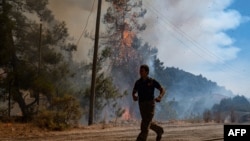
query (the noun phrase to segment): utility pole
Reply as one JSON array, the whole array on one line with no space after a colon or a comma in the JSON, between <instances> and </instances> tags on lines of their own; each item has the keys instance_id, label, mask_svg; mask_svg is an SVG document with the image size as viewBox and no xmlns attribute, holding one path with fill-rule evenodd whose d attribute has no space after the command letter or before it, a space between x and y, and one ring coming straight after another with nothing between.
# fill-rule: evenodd
<instances>
[{"instance_id":1,"label":"utility pole","mask_svg":"<svg viewBox=\"0 0 250 141\"><path fill-rule=\"evenodd\" d=\"M39 37L39 55L38 70L38 75L40 75L41 67L41 59L42 61L41 54L42 56L41 49L42 35L42 20L40 20L40 24ZM39 110L40 93L39 90L37 93L37 104Z\"/></svg>"},{"instance_id":2,"label":"utility pole","mask_svg":"<svg viewBox=\"0 0 250 141\"><path fill-rule=\"evenodd\" d=\"M94 114L95 95L95 91L96 75L96 68L97 60L98 50L99 34L100 20L102 0L98 0L98 6L97 10L96 25L95 34L94 51L93 60L92 69L92 73L91 90L90 100L89 111L89 118L88 125L92 125L93 124Z\"/></svg>"}]
</instances>

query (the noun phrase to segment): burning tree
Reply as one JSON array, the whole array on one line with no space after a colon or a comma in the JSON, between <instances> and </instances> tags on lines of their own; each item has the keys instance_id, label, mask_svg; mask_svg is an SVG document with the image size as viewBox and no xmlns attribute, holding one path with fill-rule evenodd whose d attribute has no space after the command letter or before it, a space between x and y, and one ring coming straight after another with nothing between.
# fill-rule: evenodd
<instances>
[{"instance_id":1,"label":"burning tree","mask_svg":"<svg viewBox=\"0 0 250 141\"><path fill-rule=\"evenodd\" d=\"M142 1L140 0L106 0L107 2L111 3L111 5L107 10L107 11L104 16L104 24L106 24L108 37L109 37L106 42L106 47L111 49L111 53L110 58L113 67L127 66L127 65L137 61L137 60L141 60L135 46L134 41L137 37L137 33L145 29L147 25L143 24L140 24L138 19L143 17L145 15L146 11L145 9L142 9Z\"/></svg>"},{"instance_id":2,"label":"burning tree","mask_svg":"<svg viewBox=\"0 0 250 141\"><path fill-rule=\"evenodd\" d=\"M151 60L156 53L158 49L150 47L148 43L144 44L143 45L142 40L138 35L146 29L146 25L143 21L144 16L147 11L143 7L142 0L106 0L110 5L105 13L103 21L106 26L107 32L107 38L104 42L104 47L110 51L109 57L111 69L111 73L115 83L121 90L131 89L135 80L138 76L138 67L143 63L147 63L150 58ZM129 105L125 109L130 111L125 111L126 114L131 113L129 114L134 114L134 109L131 109L130 105L131 97L127 97L129 99L123 102L124 105Z\"/></svg>"}]
</instances>

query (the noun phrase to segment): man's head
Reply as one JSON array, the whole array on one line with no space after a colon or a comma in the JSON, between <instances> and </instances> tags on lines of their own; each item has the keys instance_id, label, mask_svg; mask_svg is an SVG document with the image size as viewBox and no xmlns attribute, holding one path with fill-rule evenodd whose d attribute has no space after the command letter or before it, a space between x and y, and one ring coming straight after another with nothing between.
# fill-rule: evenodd
<instances>
[{"instance_id":1,"label":"man's head","mask_svg":"<svg viewBox=\"0 0 250 141\"><path fill-rule=\"evenodd\" d=\"M149 73L149 69L148 65L144 65L146 64L140 66L140 75L142 78L146 78L147 77Z\"/></svg>"}]
</instances>

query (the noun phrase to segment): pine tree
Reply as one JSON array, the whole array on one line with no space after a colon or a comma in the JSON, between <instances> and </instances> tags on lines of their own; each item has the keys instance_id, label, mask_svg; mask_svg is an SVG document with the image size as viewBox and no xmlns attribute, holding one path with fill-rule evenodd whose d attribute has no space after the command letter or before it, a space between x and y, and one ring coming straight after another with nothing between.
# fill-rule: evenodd
<instances>
[{"instance_id":1,"label":"pine tree","mask_svg":"<svg viewBox=\"0 0 250 141\"><path fill-rule=\"evenodd\" d=\"M0 19L1 21L0 33L1 31L0 37L1 41L0 45L1 57L0 66L1 74L0 89L3 94L8 93L8 94L12 101L17 102L21 110L23 118L26 121L33 118L33 116L38 113L39 108L36 106L43 106L46 108L50 108L51 104L55 98L55 97L62 96L73 93L67 80L71 72L68 66L68 60L70 60L71 54L76 48L76 46L70 43L68 39L68 34L65 22L60 22L55 19L49 9L47 8L48 0L33 1L31 0L21 0L17 1L9 0L2 0ZM49 107L41 104L40 99L41 96L46 98L45 101L49 103ZM31 96L31 99L27 100L27 96Z\"/></svg>"}]
</instances>

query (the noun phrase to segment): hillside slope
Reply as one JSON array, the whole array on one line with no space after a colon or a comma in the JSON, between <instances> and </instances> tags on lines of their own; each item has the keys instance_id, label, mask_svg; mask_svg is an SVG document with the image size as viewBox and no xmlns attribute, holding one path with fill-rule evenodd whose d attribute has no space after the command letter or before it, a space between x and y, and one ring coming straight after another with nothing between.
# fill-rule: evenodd
<instances>
[{"instance_id":1,"label":"hillside slope","mask_svg":"<svg viewBox=\"0 0 250 141\"><path fill-rule=\"evenodd\" d=\"M167 99L165 99L165 102L169 102L173 103L173 108L177 113L177 117L180 118L184 118L189 116L192 114L196 115L201 114L206 109L207 109L211 108L214 104L218 103L224 98L232 97L235 95L229 90L225 89L225 87L220 86L215 82L211 82L213 81L209 80L201 75L196 76L188 72L186 72L177 68L169 67L166 68L160 71L158 70L156 74L155 73L155 78L160 81L163 86L167 89Z\"/></svg>"}]
</instances>

